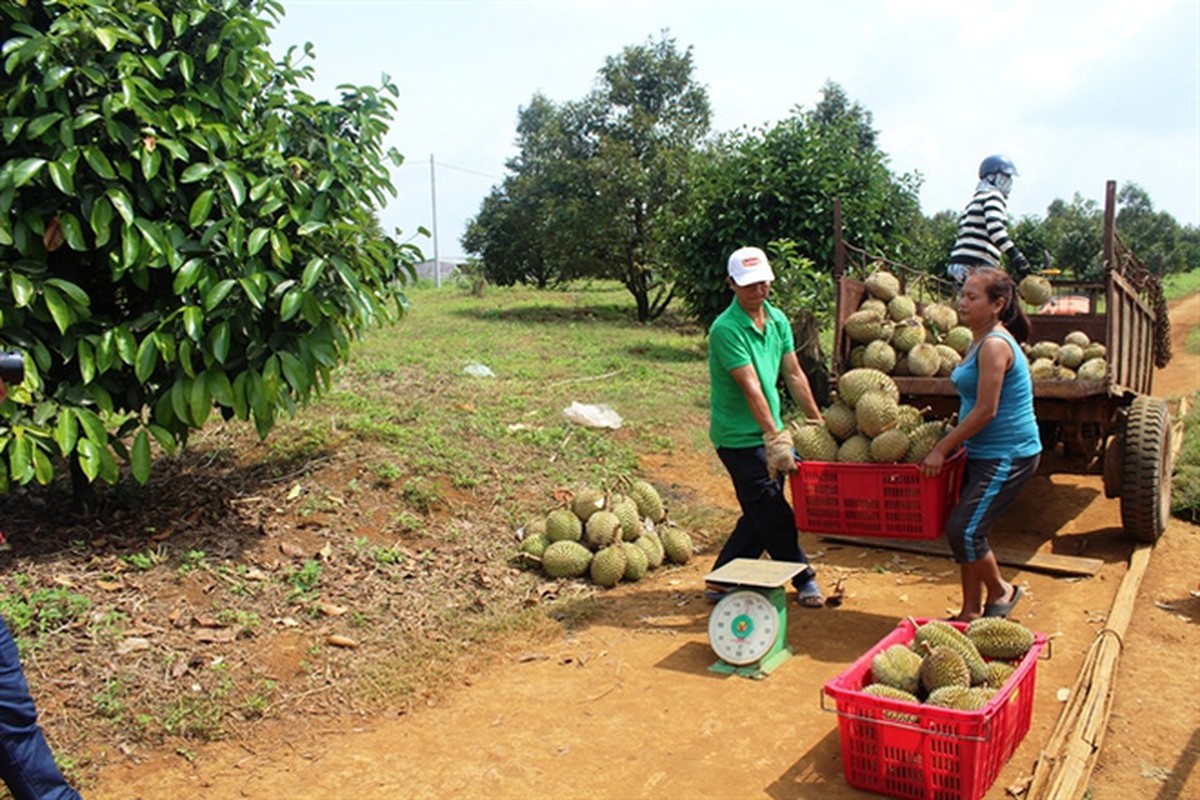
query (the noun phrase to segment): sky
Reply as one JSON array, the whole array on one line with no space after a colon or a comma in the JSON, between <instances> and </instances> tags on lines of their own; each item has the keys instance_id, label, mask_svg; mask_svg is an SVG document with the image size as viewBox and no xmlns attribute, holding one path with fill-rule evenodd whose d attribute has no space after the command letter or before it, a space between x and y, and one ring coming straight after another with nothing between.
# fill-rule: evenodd
<instances>
[{"instance_id":1,"label":"sky","mask_svg":"<svg viewBox=\"0 0 1200 800\"><path fill-rule=\"evenodd\" d=\"M517 114L538 92L557 104L581 99L593 89L606 58L667 35L693 54L694 79L709 92L713 132L772 126L800 109L812 110L829 80L870 113L893 174L919 173L922 213L962 209L973 191L979 162L993 152L1010 156L1019 171L1008 203L1011 217L1044 217L1051 202L1079 197L1102 204L1107 180L1140 185L1158 210L1168 212L1182 225L1200 226L1200 0L825 0L283 0L286 15L270 33L275 56L310 41L315 47L315 80L303 88L316 97L336 100L338 84L377 85L385 74L399 87L398 107L384 147L395 147L406 159L392 174L397 193L379 217L384 229L420 246L427 258L462 258L461 236L485 196L506 176L505 162L514 156ZM418 226L436 233L435 238L417 235Z\"/></svg>"}]
</instances>

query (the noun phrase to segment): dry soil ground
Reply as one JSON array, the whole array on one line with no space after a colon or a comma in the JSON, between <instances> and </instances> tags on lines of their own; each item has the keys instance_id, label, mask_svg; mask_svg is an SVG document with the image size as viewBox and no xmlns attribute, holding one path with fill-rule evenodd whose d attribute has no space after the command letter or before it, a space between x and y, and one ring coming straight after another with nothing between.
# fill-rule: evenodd
<instances>
[{"instance_id":1,"label":"dry soil ground","mask_svg":"<svg viewBox=\"0 0 1200 800\"><path fill-rule=\"evenodd\" d=\"M601 615L560 640L509 641L501 657L436 703L410 714L376 716L351 729L325 729L267 722L250 739L200 746L188 761L173 752L146 753L103 769L91 798L444 798L449 797L846 798L871 796L849 788L843 780L836 716L821 709L821 687L908 615L939 616L954 611L958 592L955 567L949 560L833 544L805 534L803 544L827 588L844 578L845 602L836 609L790 611L788 633L797 655L764 681L720 676L706 669L714 661L705 630L709 609L698 591L714 553L702 553L692 564L607 593ZM1196 657L1200 650L1200 527L1173 519L1151 558L1125 643L1111 720L1090 788L1091 800L1200 798L1200 704L1196 691ZM1095 578L1071 579L1006 566L1006 576L1026 589L1015 618L1054 637L1051 659L1039 662L1032 729L986 796L996 800L1028 774L1061 709L1060 690L1070 686L1109 609L1133 547L1120 533L1119 502L1106 499L1098 476L1038 476L994 533L1000 546L1100 558L1105 564ZM735 508L724 474L714 457L647 461L642 470L663 485ZM1200 322L1200 295L1173 307L1174 359L1156 378L1155 395L1180 397L1200 390L1200 358L1183 351L1183 336Z\"/></svg>"}]
</instances>

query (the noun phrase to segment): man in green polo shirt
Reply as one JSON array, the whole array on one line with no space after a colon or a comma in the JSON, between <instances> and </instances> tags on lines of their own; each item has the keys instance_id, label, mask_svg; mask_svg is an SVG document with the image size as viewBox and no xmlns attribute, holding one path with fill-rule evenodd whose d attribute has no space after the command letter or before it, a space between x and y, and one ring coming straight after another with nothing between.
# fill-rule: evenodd
<instances>
[{"instance_id":1,"label":"man in green polo shirt","mask_svg":"<svg viewBox=\"0 0 1200 800\"><path fill-rule=\"evenodd\" d=\"M765 253L757 247L743 247L733 252L728 259L728 283L734 294L733 302L715 320L709 330L708 357L711 388L710 438L732 479L742 514L714 563L714 570L736 558L758 559L764 551L774 560L808 563L798 541L794 514L784 494L783 477L796 469L790 432L782 425L778 379L782 375L790 393L807 418L821 420L822 415L797 358L791 326L785 315L766 301L774 275ZM792 579L801 607L822 608L823 597L811 565ZM718 600L724 588L716 585L706 588L706 597Z\"/></svg>"}]
</instances>

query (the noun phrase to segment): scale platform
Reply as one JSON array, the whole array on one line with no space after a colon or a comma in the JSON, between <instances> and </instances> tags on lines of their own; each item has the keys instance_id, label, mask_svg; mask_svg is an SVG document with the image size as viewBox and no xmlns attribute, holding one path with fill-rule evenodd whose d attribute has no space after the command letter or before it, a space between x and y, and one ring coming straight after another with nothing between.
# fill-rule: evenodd
<instances>
[{"instance_id":1,"label":"scale platform","mask_svg":"<svg viewBox=\"0 0 1200 800\"><path fill-rule=\"evenodd\" d=\"M787 615L785 585L793 577L807 568L805 563L740 558L735 559L705 576L705 582L730 586L731 590L719 600L710 615L708 630L710 645L720 660L708 667L711 671L760 679L767 676L791 656L793 652L786 642Z\"/></svg>"}]
</instances>

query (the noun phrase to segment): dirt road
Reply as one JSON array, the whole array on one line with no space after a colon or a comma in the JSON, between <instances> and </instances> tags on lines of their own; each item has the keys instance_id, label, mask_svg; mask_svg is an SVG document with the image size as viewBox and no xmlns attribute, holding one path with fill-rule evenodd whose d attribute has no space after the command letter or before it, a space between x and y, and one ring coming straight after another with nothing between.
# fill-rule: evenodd
<instances>
[{"instance_id":1,"label":"dirt road","mask_svg":"<svg viewBox=\"0 0 1200 800\"><path fill-rule=\"evenodd\" d=\"M852 798L872 796L849 788L843 780L836 716L821 709L819 689L907 615L937 616L953 611L958 596L957 571L949 560L840 546L806 535L801 540L827 587L844 577L847 600L839 609L789 611L789 640L798 653L763 682L720 676L706 669L715 660L706 640L707 606L698 590L714 554L705 552L690 564L603 594L603 612L585 627L551 640L515 642L438 704L404 717L381 715L350 729L301 729L267 722L253 740L201 746L193 753L139 753L103 771L90 798L350 798L590 797L605 798ZM1173 519L1151 559L1126 643L1109 732L1091 784L1091 800L1200 798L1200 705L1195 690L1195 654L1200 652L1199 527ZM1057 692L1071 685L1125 572L1131 545L1120 533L1118 501L1105 499L1098 476L1038 476L994 533L1001 546L1097 557L1105 564L1093 579L1069 579L1007 567L1004 574L1027 592L1015 616L1026 625L1053 636L1053 658L1038 665L1033 727L986 797L995 800L1029 772L1062 707ZM735 509L720 464L705 452L642 465L660 483ZM1174 359L1156 378L1155 395L1179 396L1200 390L1200 358L1184 352L1183 336L1200 321L1200 294L1173 308Z\"/></svg>"}]
</instances>

